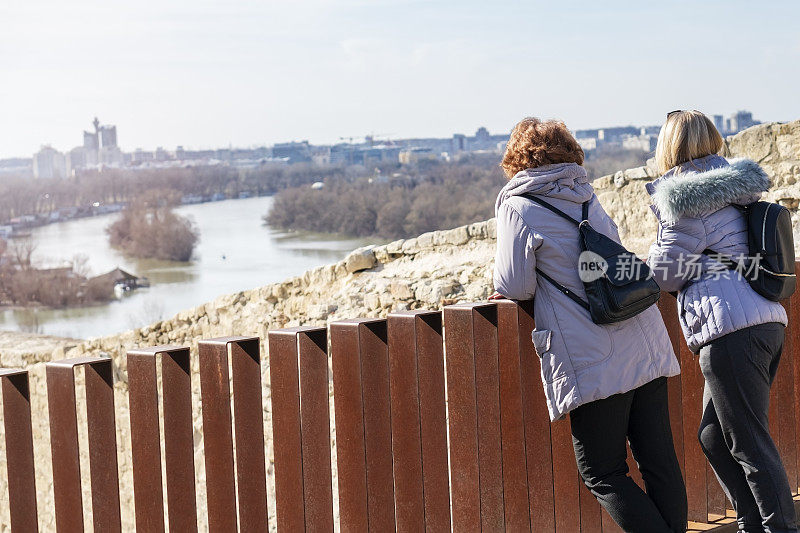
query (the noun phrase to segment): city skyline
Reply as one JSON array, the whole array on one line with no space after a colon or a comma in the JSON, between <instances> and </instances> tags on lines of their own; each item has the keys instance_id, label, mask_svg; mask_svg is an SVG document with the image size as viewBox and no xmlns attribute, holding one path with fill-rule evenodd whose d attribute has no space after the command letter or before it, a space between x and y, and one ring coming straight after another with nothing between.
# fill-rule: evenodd
<instances>
[{"instance_id":1,"label":"city skyline","mask_svg":"<svg viewBox=\"0 0 800 533\"><path fill-rule=\"evenodd\" d=\"M240 168L256 168L266 164L314 163L323 166L332 164L367 165L392 161L402 164L412 164L424 159L440 159L448 161L468 153L487 152L502 153L510 135L493 133L481 125L473 136L457 133L449 137L392 139L370 135L363 138L339 138L348 141L331 144L312 144L307 141L276 143L270 146L242 147L220 147L195 151L178 144L173 151L160 146L153 150L136 149L124 152L117 144L117 125L102 124L97 116L92 121L93 131L83 131L83 144L63 153L49 145L45 145L29 159L25 158L0 159L0 172L30 174L35 178L63 178L72 177L85 170L105 168L174 168L175 164L194 166L234 165ZM587 155L597 151L620 149L653 153L661 125L627 125L578 130L572 132ZM726 117L717 113L710 116L718 130L724 135L732 135L762 122L746 109Z\"/></svg>"},{"instance_id":2,"label":"city skyline","mask_svg":"<svg viewBox=\"0 0 800 533\"><path fill-rule=\"evenodd\" d=\"M72 150L93 148L99 152L101 134L109 135L111 148L130 154L155 152L195 151L253 149L272 147L278 145L300 143L307 143L311 146L326 147L345 144L390 144L418 139L443 139L469 136L469 132L455 132L441 137L416 135L409 137L401 137L386 135L377 136L371 133L358 137L339 137L336 141L328 143L311 143L308 138L284 140L268 144L254 144L239 146L219 146L195 147L179 143L170 146L142 147L117 146L117 125L101 125L96 116L89 124L94 127L95 133L83 130L83 145L77 145ZM761 124L762 121L753 119L753 113L740 109L728 117L718 113L709 113L708 115L722 135L733 135L753 125ZM578 139L594 136L585 134L602 130L647 129L650 135L656 134L660 124L613 124L581 129L571 129ZM51 149L66 153L71 150L48 143L42 143L37 152ZM508 132L489 132L485 126L478 125L475 130L479 135L482 129L494 136L508 136ZM10 157L0 157L0 161L30 159L29 154ZM739 126L736 118L743 114L746 121ZM731 121L738 126L730 130ZM103 148L109 147L109 143L103 141ZM95 162L100 162L95 154Z\"/></svg>"},{"instance_id":3,"label":"city skyline","mask_svg":"<svg viewBox=\"0 0 800 533\"><path fill-rule=\"evenodd\" d=\"M0 6L0 68L0 158L28 157L46 143L64 150L79 144L74 127L95 114L126 125L119 141L125 148L255 146L306 139L315 144L330 144L350 136L433 137L472 132L479 125L504 134L524 115L563 119L572 130L611 125L660 123L668 110L690 108L729 115L744 105L766 122L800 118L800 101L794 94L800 78L800 43L794 22L800 17L800 4L783 0L757 6L743 1L672 2L679 5L635 5L620 1L559 6L537 2L527 4L432 1L299 0L294 2L236 0L229 3L147 0L139 4L112 5L96 0L64 4L52 0L10 1Z\"/></svg>"}]
</instances>

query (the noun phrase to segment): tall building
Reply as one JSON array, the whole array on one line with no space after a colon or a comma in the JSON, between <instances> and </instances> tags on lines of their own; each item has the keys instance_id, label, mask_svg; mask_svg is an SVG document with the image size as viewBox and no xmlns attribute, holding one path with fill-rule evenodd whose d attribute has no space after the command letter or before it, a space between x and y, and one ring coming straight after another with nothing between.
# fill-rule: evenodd
<instances>
[{"instance_id":1,"label":"tall building","mask_svg":"<svg viewBox=\"0 0 800 533\"><path fill-rule=\"evenodd\" d=\"M97 164L97 160L89 161L89 158L98 153L95 151L88 150L84 147L76 147L65 154L65 161L66 175L70 177L74 176L78 170L91 165Z\"/></svg>"},{"instance_id":2,"label":"tall building","mask_svg":"<svg viewBox=\"0 0 800 533\"><path fill-rule=\"evenodd\" d=\"M744 110L739 110L724 121L724 129L720 129L721 133L729 135L735 134L748 128L762 123L760 121L753 119L752 112ZM715 116L715 126L716 124L717 116Z\"/></svg>"},{"instance_id":3,"label":"tall building","mask_svg":"<svg viewBox=\"0 0 800 533\"><path fill-rule=\"evenodd\" d=\"M724 133L726 131L725 128L725 124L724 119L722 115L713 115L713 122L716 128L720 133Z\"/></svg>"},{"instance_id":4,"label":"tall building","mask_svg":"<svg viewBox=\"0 0 800 533\"><path fill-rule=\"evenodd\" d=\"M454 134L452 138L452 146L451 153L456 154L462 152L467 151L468 147L467 138L464 134Z\"/></svg>"},{"instance_id":5,"label":"tall building","mask_svg":"<svg viewBox=\"0 0 800 533\"><path fill-rule=\"evenodd\" d=\"M760 123L760 121L753 120L752 113L748 111L741 110L737 112L731 117L732 125L733 127L735 124L735 133L737 133L752 126Z\"/></svg>"},{"instance_id":6,"label":"tall building","mask_svg":"<svg viewBox=\"0 0 800 533\"><path fill-rule=\"evenodd\" d=\"M48 179L60 179L66 177L66 164L64 155L50 146L43 146L33 157L33 173L35 178Z\"/></svg>"},{"instance_id":7,"label":"tall building","mask_svg":"<svg viewBox=\"0 0 800 533\"><path fill-rule=\"evenodd\" d=\"M65 170L67 176L74 176L78 170L102 164L116 166L121 166L124 162L124 156L118 146L116 126L112 125L101 125L99 120L96 116L92 122L94 132L83 130L83 146L74 148L66 154L65 163Z\"/></svg>"},{"instance_id":8,"label":"tall building","mask_svg":"<svg viewBox=\"0 0 800 533\"><path fill-rule=\"evenodd\" d=\"M83 145L84 149L98 151L100 146L97 133L93 133L88 131L83 131L83 139L84 137Z\"/></svg>"},{"instance_id":9,"label":"tall building","mask_svg":"<svg viewBox=\"0 0 800 533\"><path fill-rule=\"evenodd\" d=\"M117 135L116 126L112 125L107 125L105 126L101 126L99 131L103 148L117 148Z\"/></svg>"}]
</instances>

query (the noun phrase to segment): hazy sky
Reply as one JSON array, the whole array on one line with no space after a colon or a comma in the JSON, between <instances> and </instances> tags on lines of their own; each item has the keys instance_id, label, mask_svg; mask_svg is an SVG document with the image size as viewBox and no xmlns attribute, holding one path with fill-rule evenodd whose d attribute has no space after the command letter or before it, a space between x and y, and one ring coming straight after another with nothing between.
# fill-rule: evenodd
<instances>
[{"instance_id":1,"label":"hazy sky","mask_svg":"<svg viewBox=\"0 0 800 533\"><path fill-rule=\"evenodd\" d=\"M46 142L63 151L82 143L82 132L97 114L102 122L116 124L121 148L252 146L302 138L321 144L372 133L395 137L448 136L455 132L471 133L483 124L493 132L507 132L523 115L563 118L571 128L660 123L666 111L685 107L726 115L745 107L763 121L800 119L800 1L575 1L253 0L0 0L0 157L28 156Z\"/></svg>"}]
</instances>

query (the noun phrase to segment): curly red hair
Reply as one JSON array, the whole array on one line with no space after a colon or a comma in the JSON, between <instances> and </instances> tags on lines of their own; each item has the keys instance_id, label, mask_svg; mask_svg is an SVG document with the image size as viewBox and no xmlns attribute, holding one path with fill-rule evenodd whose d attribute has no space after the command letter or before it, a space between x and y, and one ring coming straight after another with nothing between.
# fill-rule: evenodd
<instances>
[{"instance_id":1,"label":"curly red hair","mask_svg":"<svg viewBox=\"0 0 800 533\"><path fill-rule=\"evenodd\" d=\"M518 123L511 133L501 165L509 180L520 171L549 164L564 163L575 163L582 166L584 159L584 152L576 140L563 122L554 120L542 121L534 117L527 117Z\"/></svg>"}]
</instances>

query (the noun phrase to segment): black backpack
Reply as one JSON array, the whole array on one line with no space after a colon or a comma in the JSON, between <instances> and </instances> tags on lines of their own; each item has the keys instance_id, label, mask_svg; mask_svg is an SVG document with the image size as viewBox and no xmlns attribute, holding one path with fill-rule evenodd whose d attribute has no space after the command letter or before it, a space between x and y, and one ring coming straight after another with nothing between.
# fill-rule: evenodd
<instances>
[{"instance_id":1,"label":"black backpack","mask_svg":"<svg viewBox=\"0 0 800 533\"><path fill-rule=\"evenodd\" d=\"M542 206L578 226L580 240L581 254L579 269L582 273L595 271L593 275L581 276L588 301L582 299L573 292L556 281L537 267L536 272L565 295L589 311L592 321L596 324L608 324L622 321L637 315L657 302L660 296L660 289L653 277L648 266L620 244L592 228L588 220L588 201L582 204L582 220L578 221L541 199L530 194L523 194L522 196Z\"/></svg>"},{"instance_id":2,"label":"black backpack","mask_svg":"<svg viewBox=\"0 0 800 533\"><path fill-rule=\"evenodd\" d=\"M703 250L704 254L721 263L730 270L736 270L747 279L751 287L760 295L772 301L778 301L790 297L796 289L795 255L792 222L788 209L776 203L759 201L743 207L748 236L748 256L740 261L709 249Z\"/></svg>"}]
</instances>

